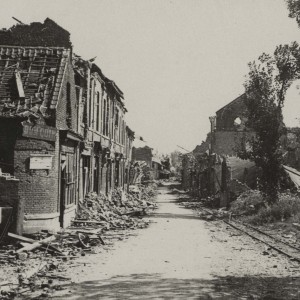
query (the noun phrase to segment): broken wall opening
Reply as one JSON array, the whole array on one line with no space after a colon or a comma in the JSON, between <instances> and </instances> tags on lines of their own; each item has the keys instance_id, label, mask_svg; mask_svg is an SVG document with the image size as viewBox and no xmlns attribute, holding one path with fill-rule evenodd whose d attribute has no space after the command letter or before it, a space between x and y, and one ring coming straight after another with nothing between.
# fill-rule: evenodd
<instances>
[{"instance_id":1,"label":"broken wall opening","mask_svg":"<svg viewBox=\"0 0 300 300\"><path fill-rule=\"evenodd\" d=\"M8 231L22 235L23 231L24 209L24 203L19 196L19 180L12 176L8 173L2 173L0 168L0 208L7 208L12 207L12 214L10 220L6 218L2 218L4 209L0 209L0 237L4 231Z\"/></svg>"}]
</instances>

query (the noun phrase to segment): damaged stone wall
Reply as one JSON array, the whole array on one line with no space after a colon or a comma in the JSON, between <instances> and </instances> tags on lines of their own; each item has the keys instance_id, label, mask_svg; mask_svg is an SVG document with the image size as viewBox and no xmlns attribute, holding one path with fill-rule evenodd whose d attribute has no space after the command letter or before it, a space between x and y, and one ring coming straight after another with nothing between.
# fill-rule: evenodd
<instances>
[{"instance_id":1,"label":"damaged stone wall","mask_svg":"<svg viewBox=\"0 0 300 300\"><path fill-rule=\"evenodd\" d=\"M247 125L248 115L248 111L246 105L246 98L245 94L243 94L216 112L216 125L213 131L212 136L212 152L221 155L237 155L238 152L246 147L249 140L253 138L255 134Z\"/></svg>"},{"instance_id":2,"label":"damaged stone wall","mask_svg":"<svg viewBox=\"0 0 300 300\"><path fill-rule=\"evenodd\" d=\"M57 212L58 184L58 173L56 169L55 159L56 160L54 143L39 140L29 139L18 139L16 143L14 157L14 167L15 165L14 175L20 180L19 187L19 195L22 199L26 199L25 208L25 213L30 214L53 213ZM46 154L53 155L52 163L55 167L49 170L30 169L30 156L36 154Z\"/></svg>"},{"instance_id":3,"label":"damaged stone wall","mask_svg":"<svg viewBox=\"0 0 300 300\"><path fill-rule=\"evenodd\" d=\"M227 155L231 156L233 155L237 155L238 151L246 147L248 139L249 140L256 135L255 134L254 132L238 131L215 131L213 134L214 138L213 139L213 143L212 148L213 152L219 155Z\"/></svg>"},{"instance_id":4,"label":"damaged stone wall","mask_svg":"<svg viewBox=\"0 0 300 300\"><path fill-rule=\"evenodd\" d=\"M245 128L245 124L247 120L248 111L245 103L246 99L246 98L245 94L243 94L216 112L216 130L219 131L243 130Z\"/></svg>"}]
</instances>

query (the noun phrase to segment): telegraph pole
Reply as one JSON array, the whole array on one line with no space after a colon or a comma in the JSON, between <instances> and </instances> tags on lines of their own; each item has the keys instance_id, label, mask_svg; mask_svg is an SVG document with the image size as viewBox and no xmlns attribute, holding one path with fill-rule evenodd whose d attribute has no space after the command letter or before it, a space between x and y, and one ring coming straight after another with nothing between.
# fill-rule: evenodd
<instances>
[{"instance_id":1,"label":"telegraph pole","mask_svg":"<svg viewBox=\"0 0 300 300\"><path fill-rule=\"evenodd\" d=\"M209 149L208 166L208 191L210 196L213 192L212 183L213 183L212 176L212 163L213 145L213 132L215 128L215 124L216 116L211 116L210 118L209 116L210 124L210 142Z\"/></svg>"}]
</instances>

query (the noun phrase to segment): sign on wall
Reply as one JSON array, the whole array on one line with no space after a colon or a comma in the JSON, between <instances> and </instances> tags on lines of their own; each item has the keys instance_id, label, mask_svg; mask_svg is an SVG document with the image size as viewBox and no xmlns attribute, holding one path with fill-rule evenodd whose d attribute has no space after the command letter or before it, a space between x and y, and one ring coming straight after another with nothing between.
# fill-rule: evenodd
<instances>
[{"instance_id":1,"label":"sign on wall","mask_svg":"<svg viewBox=\"0 0 300 300\"><path fill-rule=\"evenodd\" d=\"M56 139L56 132L57 132L56 128L45 125L35 124L37 125L32 125L24 123L23 126L23 136L26 137L42 140L53 141L57 140Z\"/></svg>"},{"instance_id":2,"label":"sign on wall","mask_svg":"<svg viewBox=\"0 0 300 300\"><path fill-rule=\"evenodd\" d=\"M30 169L38 169L47 170L52 169L52 155L44 155L32 154L30 157Z\"/></svg>"}]
</instances>

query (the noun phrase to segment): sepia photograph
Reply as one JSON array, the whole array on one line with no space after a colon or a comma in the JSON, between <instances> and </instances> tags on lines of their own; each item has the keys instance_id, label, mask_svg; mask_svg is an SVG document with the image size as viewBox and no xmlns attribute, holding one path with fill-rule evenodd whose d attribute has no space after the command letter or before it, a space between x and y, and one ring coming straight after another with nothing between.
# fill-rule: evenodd
<instances>
[{"instance_id":1,"label":"sepia photograph","mask_svg":"<svg viewBox=\"0 0 300 300\"><path fill-rule=\"evenodd\" d=\"M0 300L40 299L71 300L125 299L266 300L300 300L300 0L1 0L0 21Z\"/></svg>"}]
</instances>

